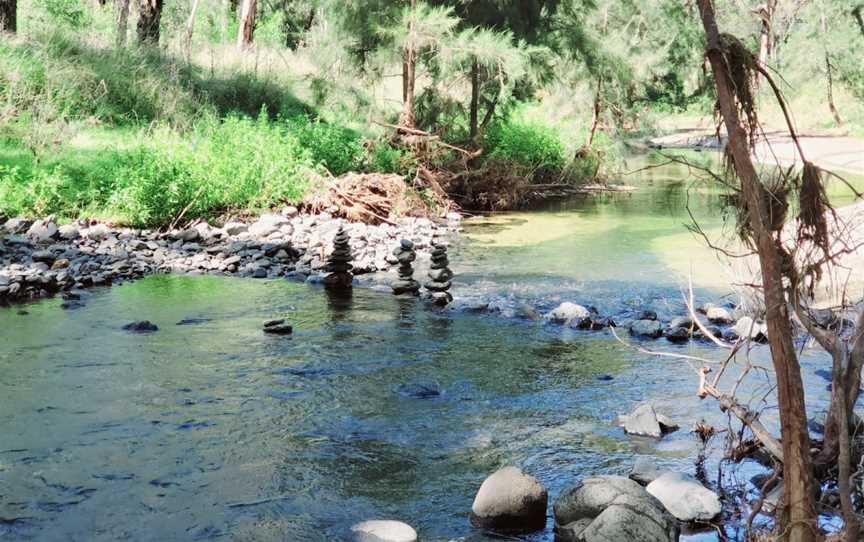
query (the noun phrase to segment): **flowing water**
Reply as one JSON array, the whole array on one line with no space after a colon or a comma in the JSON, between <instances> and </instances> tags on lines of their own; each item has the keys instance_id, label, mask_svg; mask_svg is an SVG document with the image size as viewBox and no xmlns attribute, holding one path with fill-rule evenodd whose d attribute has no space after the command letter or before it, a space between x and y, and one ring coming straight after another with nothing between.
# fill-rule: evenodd
<instances>
[{"instance_id":1,"label":"flowing water","mask_svg":"<svg viewBox=\"0 0 864 542\"><path fill-rule=\"evenodd\" d=\"M722 428L726 421L712 401L697 399L695 374L680 360L649 356L624 347L605 332L579 332L497 315L431 311L421 303L358 287L349 301L328 296L320 287L305 284L212 277L154 276L132 284L94 291L79 310L63 311L59 299L0 310L0 540L204 540L309 541L346 539L351 524L369 518L397 518L416 527L424 541L490 540L468 524L473 497L484 477L503 465L515 464L542 480L553 497L575 479L597 473L626 473L639 455L655 456L661 466L693 472L699 446L687 429L702 418ZM681 312L681 286L692 275L699 300L716 300L728 292L728 279L709 250L683 227L690 209L711 233L721 232L720 195L690 184L686 171L661 167L627 180L639 186L637 192L574 198L533 212L506 214L470 221L451 258L459 276L454 293L550 307L564 299L592 304L608 315L649 307L668 316ZM659 442L628 438L612 424L613 417L648 399L685 428ZM812 373L826 361L819 353L807 353L804 363L811 410L826 408L825 382ZM292 338L263 336L260 323L276 316L287 316L296 327ZM718 350L703 344L676 346L662 340L649 346L717 358ZM153 334L128 334L120 326L138 318L154 321L161 329ZM721 438L716 438L706 467L714 479ZM524 540L551 542L551 527ZM713 540L709 532L689 535L691 540Z\"/></svg>"}]
</instances>

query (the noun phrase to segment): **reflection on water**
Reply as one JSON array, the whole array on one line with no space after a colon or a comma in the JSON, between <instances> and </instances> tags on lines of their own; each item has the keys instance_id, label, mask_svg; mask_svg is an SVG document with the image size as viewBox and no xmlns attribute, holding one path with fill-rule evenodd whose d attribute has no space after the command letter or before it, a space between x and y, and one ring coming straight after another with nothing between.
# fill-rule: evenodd
<instances>
[{"instance_id":1,"label":"reflection on water","mask_svg":"<svg viewBox=\"0 0 864 542\"><path fill-rule=\"evenodd\" d=\"M95 291L80 311L62 311L59 300L46 300L28 307L29 314L0 308L0 540L340 540L355 521L389 516L415 525L424 541L485 540L467 521L473 496L485 476L504 464L518 464L545 483L553 496L575 478L598 473L626 473L640 453L656 456L661 466L694 472L697 444L686 429L702 418L722 428L726 421L714 404L695 397L696 377L679 361L646 357L625 349L605 334L564 330L537 323L427 309L420 301L357 288L349 297L329 295L320 287L276 281L155 276L130 285ZM551 210L494 218L500 227L470 226L475 244L462 245L454 262L463 271L458 288L553 301L588 295L602 308L643 303L673 312L677 285L672 274L674 259L691 259L699 247L681 228L680 198L685 181L665 184L658 180L657 190L564 203ZM660 442L629 440L610 421L642 400L651 400L685 429ZM813 410L828 405L824 383L811 373L825 358L814 354L803 360ZM291 338L263 335L263 320L286 316L296 329ZM122 324L148 318L161 328L154 334L124 333ZM672 346L661 347L710 357L716 353L703 345ZM699 192L700 207L710 219L715 193ZM411 393L412 384L432 382L441 390L436 394ZM552 541L551 529L524 540ZM705 468L717 473L715 453ZM762 421L777 424L770 410Z\"/></svg>"}]
</instances>

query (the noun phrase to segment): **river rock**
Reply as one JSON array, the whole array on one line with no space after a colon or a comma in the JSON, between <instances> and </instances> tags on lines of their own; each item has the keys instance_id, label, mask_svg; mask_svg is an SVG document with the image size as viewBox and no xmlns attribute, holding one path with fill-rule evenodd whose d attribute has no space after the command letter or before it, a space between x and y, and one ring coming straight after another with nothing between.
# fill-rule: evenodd
<instances>
[{"instance_id":1,"label":"river rock","mask_svg":"<svg viewBox=\"0 0 864 542\"><path fill-rule=\"evenodd\" d=\"M111 233L110 229L104 224L99 223L91 226L82 231L81 230L81 235L87 239L93 241L101 241L108 238Z\"/></svg>"},{"instance_id":2,"label":"river rock","mask_svg":"<svg viewBox=\"0 0 864 542\"><path fill-rule=\"evenodd\" d=\"M709 303L704 306L703 307L706 317L710 322L717 324L731 324L734 320L730 312L726 308Z\"/></svg>"},{"instance_id":3,"label":"river rock","mask_svg":"<svg viewBox=\"0 0 864 542\"><path fill-rule=\"evenodd\" d=\"M652 310L646 310L641 310L636 316L633 320L657 320L658 316L656 312Z\"/></svg>"},{"instance_id":4,"label":"river rock","mask_svg":"<svg viewBox=\"0 0 864 542\"><path fill-rule=\"evenodd\" d=\"M673 516L684 522L699 521L709 521L721 513L721 505L718 496L690 475L674 472L666 472L650 483L646 488L647 492L656 497Z\"/></svg>"},{"instance_id":5,"label":"river rock","mask_svg":"<svg viewBox=\"0 0 864 542\"><path fill-rule=\"evenodd\" d=\"M417 533L412 527L402 522L393 520L369 520L355 525L351 528L355 542L417 542Z\"/></svg>"},{"instance_id":6,"label":"river rock","mask_svg":"<svg viewBox=\"0 0 864 542\"><path fill-rule=\"evenodd\" d=\"M430 281L424 285L427 291L426 296L435 304L439 306L445 306L454 300L449 292L452 284L450 280L454 275L448 266L447 249L446 245L435 242L432 245L430 272L428 274Z\"/></svg>"},{"instance_id":7,"label":"river rock","mask_svg":"<svg viewBox=\"0 0 864 542\"><path fill-rule=\"evenodd\" d=\"M655 320L641 319L633 322L630 326L629 332L632 336L644 338L658 338L662 336L662 328L661 323Z\"/></svg>"},{"instance_id":8,"label":"river rock","mask_svg":"<svg viewBox=\"0 0 864 542\"><path fill-rule=\"evenodd\" d=\"M51 265L55 260L55 256L51 251L47 250L41 250L32 253L31 257L34 262L42 262Z\"/></svg>"},{"instance_id":9,"label":"river rock","mask_svg":"<svg viewBox=\"0 0 864 542\"><path fill-rule=\"evenodd\" d=\"M52 218L47 218L43 220L36 220L30 227L27 232L27 236L38 242L49 242L56 236L58 229Z\"/></svg>"},{"instance_id":10,"label":"river rock","mask_svg":"<svg viewBox=\"0 0 864 542\"><path fill-rule=\"evenodd\" d=\"M520 533L537 531L545 528L548 497L546 489L537 479L524 473L517 467L509 466L496 471L483 482L475 498L472 508L471 521L475 526L497 532Z\"/></svg>"},{"instance_id":11,"label":"river rock","mask_svg":"<svg viewBox=\"0 0 864 542\"><path fill-rule=\"evenodd\" d=\"M398 386L397 391L400 395L416 398L429 398L441 396L441 386L436 382L417 382L415 383L409 383Z\"/></svg>"},{"instance_id":12,"label":"river rock","mask_svg":"<svg viewBox=\"0 0 864 542\"><path fill-rule=\"evenodd\" d=\"M288 335L293 333L293 327L283 319L274 319L265 322L263 329L264 333L279 335Z\"/></svg>"},{"instance_id":13,"label":"river rock","mask_svg":"<svg viewBox=\"0 0 864 542\"><path fill-rule=\"evenodd\" d=\"M671 327L671 326L665 330L663 334L668 341L676 343L680 343L689 341L691 337L691 334L689 329L685 327Z\"/></svg>"},{"instance_id":14,"label":"river rock","mask_svg":"<svg viewBox=\"0 0 864 542\"><path fill-rule=\"evenodd\" d=\"M63 225L58 228L58 232L59 238L67 241L72 240L78 239L80 235L79 227L71 224L66 224L68 225Z\"/></svg>"},{"instance_id":15,"label":"river rock","mask_svg":"<svg viewBox=\"0 0 864 542\"><path fill-rule=\"evenodd\" d=\"M624 428L625 432L630 435L645 436L656 438L660 438L663 433L657 418L656 412L651 404L647 403L642 403L630 415L622 415L618 417L618 425Z\"/></svg>"},{"instance_id":16,"label":"river rock","mask_svg":"<svg viewBox=\"0 0 864 542\"><path fill-rule=\"evenodd\" d=\"M574 322L581 322L591 317L590 311L583 306L570 302L562 302L559 306L547 313L544 317L547 321L558 324L570 324Z\"/></svg>"},{"instance_id":17,"label":"river rock","mask_svg":"<svg viewBox=\"0 0 864 542\"><path fill-rule=\"evenodd\" d=\"M635 481L641 485L646 486L658 478L662 473L659 469L656 462L653 458L642 456L637 459L628 476L630 479Z\"/></svg>"},{"instance_id":18,"label":"river rock","mask_svg":"<svg viewBox=\"0 0 864 542\"><path fill-rule=\"evenodd\" d=\"M757 342L762 342L767 340L767 326L762 322L756 321L752 318L748 316L744 316L738 320L728 336L732 335L733 338L740 338L744 339L748 338Z\"/></svg>"},{"instance_id":19,"label":"river rock","mask_svg":"<svg viewBox=\"0 0 864 542\"><path fill-rule=\"evenodd\" d=\"M555 502L553 508L555 521L556 541L563 542L677 542L679 533L677 523L663 508L661 504L636 482L620 476L597 476L587 478L565 489Z\"/></svg>"},{"instance_id":20,"label":"river rock","mask_svg":"<svg viewBox=\"0 0 864 542\"><path fill-rule=\"evenodd\" d=\"M123 326L123 329L129 331L137 333L149 333L154 332L159 330L158 326L154 324L147 320L143 320L141 321L135 321L130 323Z\"/></svg>"},{"instance_id":21,"label":"river rock","mask_svg":"<svg viewBox=\"0 0 864 542\"><path fill-rule=\"evenodd\" d=\"M4 223L4 228L8 233L13 234L21 234L26 232L30 228L32 221L19 217L11 218Z\"/></svg>"}]
</instances>

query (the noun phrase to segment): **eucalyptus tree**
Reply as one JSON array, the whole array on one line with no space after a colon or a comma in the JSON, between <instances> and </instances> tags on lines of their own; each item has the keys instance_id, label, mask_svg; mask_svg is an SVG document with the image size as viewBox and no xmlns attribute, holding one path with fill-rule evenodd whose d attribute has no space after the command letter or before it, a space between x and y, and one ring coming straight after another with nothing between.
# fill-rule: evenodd
<instances>
[{"instance_id":1,"label":"eucalyptus tree","mask_svg":"<svg viewBox=\"0 0 864 542\"><path fill-rule=\"evenodd\" d=\"M163 6L163 0L139 0L139 17L137 27L138 40L141 44L150 45L155 45L159 43L161 21Z\"/></svg>"}]
</instances>

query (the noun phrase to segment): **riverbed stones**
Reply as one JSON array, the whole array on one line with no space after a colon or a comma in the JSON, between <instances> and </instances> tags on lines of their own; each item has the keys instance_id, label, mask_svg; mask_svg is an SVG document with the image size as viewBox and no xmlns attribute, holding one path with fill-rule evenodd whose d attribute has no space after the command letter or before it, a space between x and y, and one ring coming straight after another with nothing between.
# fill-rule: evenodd
<instances>
[{"instance_id":1,"label":"riverbed stones","mask_svg":"<svg viewBox=\"0 0 864 542\"><path fill-rule=\"evenodd\" d=\"M333 239L333 250L328 259L325 269L328 273L323 280L325 287L331 290L337 291L343 291L350 290L353 284L352 265L352 255L350 247L350 237L341 225Z\"/></svg>"},{"instance_id":2,"label":"riverbed stones","mask_svg":"<svg viewBox=\"0 0 864 542\"><path fill-rule=\"evenodd\" d=\"M289 335L293 333L293 326L284 319L274 319L265 322L263 328L264 333L276 335Z\"/></svg>"},{"instance_id":3,"label":"riverbed stones","mask_svg":"<svg viewBox=\"0 0 864 542\"><path fill-rule=\"evenodd\" d=\"M430 269L428 275L430 281L425 283L425 287L428 292L429 299L435 304L439 306L444 306L450 303L453 299L449 291L453 274L449 267L449 263L446 245L435 242L432 246Z\"/></svg>"},{"instance_id":4,"label":"riverbed stones","mask_svg":"<svg viewBox=\"0 0 864 542\"><path fill-rule=\"evenodd\" d=\"M399 244L392 253L398 263L398 280L394 281L391 285L394 294L399 295L410 295L417 296L420 288L420 283L413 279L413 271L412 263L416 258L416 254L413 242L407 239L402 239Z\"/></svg>"},{"instance_id":5,"label":"riverbed stones","mask_svg":"<svg viewBox=\"0 0 864 542\"><path fill-rule=\"evenodd\" d=\"M570 302L564 302L544 315L544 319L552 323L570 325L581 325L582 322L591 318L591 312L586 307Z\"/></svg>"},{"instance_id":6,"label":"riverbed stones","mask_svg":"<svg viewBox=\"0 0 864 542\"><path fill-rule=\"evenodd\" d=\"M56 236L58 229L56 224L53 218L49 217L49 218L34 221L27 231L27 236L37 242L46 243L51 241Z\"/></svg>"},{"instance_id":7,"label":"riverbed stones","mask_svg":"<svg viewBox=\"0 0 864 542\"><path fill-rule=\"evenodd\" d=\"M593 476L567 487L555 501L553 509L557 542L607 542L618 541L651 542L677 542L679 530L674 518L665 510L660 502L634 481L620 476Z\"/></svg>"},{"instance_id":8,"label":"riverbed stones","mask_svg":"<svg viewBox=\"0 0 864 542\"><path fill-rule=\"evenodd\" d=\"M478 527L499 533L525 533L544 529L546 522L546 511L548 500L547 490L538 480L514 466L508 466L497 471L485 479L477 493L472 507L471 522Z\"/></svg>"},{"instance_id":9,"label":"riverbed stones","mask_svg":"<svg viewBox=\"0 0 864 542\"><path fill-rule=\"evenodd\" d=\"M721 506L718 495L703 486L700 482L690 475L676 472L666 472L646 486L646 491L658 499L669 512L680 521L688 522L697 521L709 521L719 515L721 511Z\"/></svg>"},{"instance_id":10,"label":"riverbed stones","mask_svg":"<svg viewBox=\"0 0 864 542\"><path fill-rule=\"evenodd\" d=\"M354 538L354 542L418 542L417 533L412 527L405 523L393 520L368 520L354 525L351 529Z\"/></svg>"}]
</instances>

